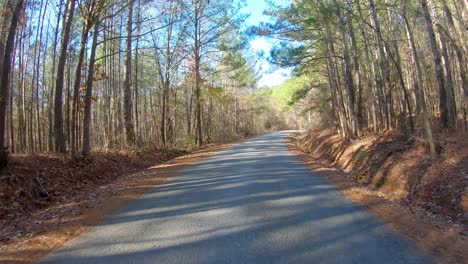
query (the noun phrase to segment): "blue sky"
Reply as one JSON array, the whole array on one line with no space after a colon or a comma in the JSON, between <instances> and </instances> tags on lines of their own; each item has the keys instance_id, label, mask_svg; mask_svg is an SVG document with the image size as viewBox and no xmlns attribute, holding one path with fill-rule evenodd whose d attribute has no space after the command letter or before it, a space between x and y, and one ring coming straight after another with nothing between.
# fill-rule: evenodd
<instances>
[{"instance_id":1,"label":"blue sky","mask_svg":"<svg viewBox=\"0 0 468 264\"><path fill-rule=\"evenodd\" d=\"M290 78L291 69L279 69L267 62L266 58L260 58L258 65L262 73L262 77L259 82L259 86L274 86L284 82ZM267 8L267 4L265 0L247 0L247 6L242 11L251 15L246 21L246 26L258 25L261 22L266 22L270 21L268 16L263 15L263 11ZM271 48L274 44L274 40L264 37L255 37L250 42L251 49L255 52L263 52L264 56L269 56ZM290 0L274 0L275 4L285 5L289 4Z\"/></svg>"}]
</instances>

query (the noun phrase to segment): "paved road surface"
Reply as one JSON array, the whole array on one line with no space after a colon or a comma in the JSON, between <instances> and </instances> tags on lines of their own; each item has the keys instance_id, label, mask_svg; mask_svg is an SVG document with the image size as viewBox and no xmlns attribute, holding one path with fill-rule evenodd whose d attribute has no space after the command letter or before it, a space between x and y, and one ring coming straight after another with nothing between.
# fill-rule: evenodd
<instances>
[{"instance_id":1,"label":"paved road surface","mask_svg":"<svg viewBox=\"0 0 468 264\"><path fill-rule=\"evenodd\" d=\"M117 212L106 221L43 259L43 263L209 263L217 264L224 263L360 263L434 263L432 259L411 245L400 236L387 230L382 223L365 210L354 205L318 176L311 174L297 157L289 153L284 142L285 131L254 138L223 151L182 171L178 175Z\"/></svg>"}]
</instances>

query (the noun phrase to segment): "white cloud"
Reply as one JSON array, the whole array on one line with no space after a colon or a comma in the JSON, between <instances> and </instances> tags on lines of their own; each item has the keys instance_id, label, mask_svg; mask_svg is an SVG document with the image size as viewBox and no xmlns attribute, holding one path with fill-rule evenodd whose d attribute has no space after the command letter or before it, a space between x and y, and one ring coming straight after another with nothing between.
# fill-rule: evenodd
<instances>
[{"instance_id":1,"label":"white cloud","mask_svg":"<svg viewBox=\"0 0 468 264\"><path fill-rule=\"evenodd\" d=\"M264 72L262 77L259 81L259 84L258 82L259 87L265 86L272 87L283 83L289 79L290 79L290 77L291 69L278 69L273 72L268 74Z\"/></svg>"},{"instance_id":2,"label":"white cloud","mask_svg":"<svg viewBox=\"0 0 468 264\"><path fill-rule=\"evenodd\" d=\"M257 51L262 51L266 53L264 54L268 54L270 51L272 47L272 43L271 42L267 42L265 38L264 37L260 37L251 41L250 44L253 49Z\"/></svg>"}]
</instances>

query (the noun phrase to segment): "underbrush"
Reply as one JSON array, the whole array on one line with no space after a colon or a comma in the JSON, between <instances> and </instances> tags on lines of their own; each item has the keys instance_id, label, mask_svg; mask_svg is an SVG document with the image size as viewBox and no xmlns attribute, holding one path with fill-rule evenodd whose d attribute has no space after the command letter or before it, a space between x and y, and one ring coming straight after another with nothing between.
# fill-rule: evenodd
<instances>
[{"instance_id":1,"label":"underbrush","mask_svg":"<svg viewBox=\"0 0 468 264\"><path fill-rule=\"evenodd\" d=\"M87 193L87 190L95 190L106 184L111 182L118 178L166 161L187 153L186 151L162 149L149 151L143 150L134 150L114 152L108 152L100 151L95 153L88 159L82 159L72 160L63 154L18 154L9 156L12 176L1 178L0 183L0 226L16 218L27 215L46 208L52 204L69 200L79 194Z\"/></svg>"}]
</instances>

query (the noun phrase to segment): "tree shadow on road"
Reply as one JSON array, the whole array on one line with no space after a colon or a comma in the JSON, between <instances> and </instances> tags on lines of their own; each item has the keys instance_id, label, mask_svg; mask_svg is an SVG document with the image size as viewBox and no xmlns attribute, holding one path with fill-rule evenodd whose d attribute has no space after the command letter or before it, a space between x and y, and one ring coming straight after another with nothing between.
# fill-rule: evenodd
<instances>
[{"instance_id":1,"label":"tree shadow on road","mask_svg":"<svg viewBox=\"0 0 468 264\"><path fill-rule=\"evenodd\" d=\"M50 255L46 263L263 263L313 263L380 263L384 260L396 260L391 263L430 263L431 260L421 255L402 238L386 229L383 224L368 213L347 200L333 187L317 176L311 175L300 159L288 152L282 137L264 136L225 150L214 156L184 170L178 176L156 188L117 212L109 219L99 225L92 231Z\"/></svg>"}]
</instances>

